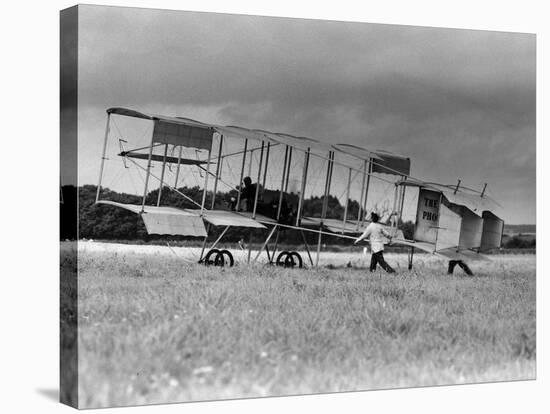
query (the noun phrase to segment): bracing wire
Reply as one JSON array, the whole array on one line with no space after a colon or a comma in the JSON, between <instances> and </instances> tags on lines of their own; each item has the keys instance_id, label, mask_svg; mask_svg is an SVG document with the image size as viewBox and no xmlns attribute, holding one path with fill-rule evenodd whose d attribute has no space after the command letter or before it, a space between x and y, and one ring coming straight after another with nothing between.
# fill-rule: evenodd
<instances>
[{"instance_id":1,"label":"bracing wire","mask_svg":"<svg viewBox=\"0 0 550 414\"><path fill-rule=\"evenodd\" d=\"M200 203L198 203L194 200L188 196L181 192L175 188L169 185L167 185L168 188L173 191L182 196L186 199L200 208L201 207L202 207ZM160 183L160 178L155 175L151 173L150 172L149 176L154 178L155 179ZM141 166L134 161L135 160L130 159L131 163L132 162L138 167L143 169L144 167Z\"/></svg>"}]
</instances>

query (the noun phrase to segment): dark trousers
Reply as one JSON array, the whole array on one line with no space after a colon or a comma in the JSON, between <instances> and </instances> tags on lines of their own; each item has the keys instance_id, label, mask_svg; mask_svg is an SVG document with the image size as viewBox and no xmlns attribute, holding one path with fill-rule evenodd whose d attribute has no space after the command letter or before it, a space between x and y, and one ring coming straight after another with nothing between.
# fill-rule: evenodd
<instances>
[{"instance_id":1,"label":"dark trousers","mask_svg":"<svg viewBox=\"0 0 550 414\"><path fill-rule=\"evenodd\" d=\"M448 270L448 274L452 274L456 265L463 269L466 274L471 276L474 274L473 273L469 267L461 260L450 260L449 263Z\"/></svg>"},{"instance_id":2,"label":"dark trousers","mask_svg":"<svg viewBox=\"0 0 550 414\"><path fill-rule=\"evenodd\" d=\"M395 271L392 267L388 265L383 256L383 251L378 251L380 252L373 253L371 257L370 270L371 272L375 270L378 263L386 272L390 273L394 273Z\"/></svg>"}]
</instances>

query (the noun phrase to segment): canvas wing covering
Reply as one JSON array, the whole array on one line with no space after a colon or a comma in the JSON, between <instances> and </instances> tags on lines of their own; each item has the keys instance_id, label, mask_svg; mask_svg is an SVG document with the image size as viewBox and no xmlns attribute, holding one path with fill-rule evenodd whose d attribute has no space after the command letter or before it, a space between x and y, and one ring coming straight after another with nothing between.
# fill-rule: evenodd
<instances>
[{"instance_id":1,"label":"canvas wing covering","mask_svg":"<svg viewBox=\"0 0 550 414\"><path fill-rule=\"evenodd\" d=\"M189 236L198 237L204 237L207 235L203 220L199 215L190 213L178 208L161 206L145 206L142 214L142 205L127 204L104 200L99 200L98 204L109 205L125 209L134 213L140 214L144 222L148 234Z\"/></svg>"}]
</instances>

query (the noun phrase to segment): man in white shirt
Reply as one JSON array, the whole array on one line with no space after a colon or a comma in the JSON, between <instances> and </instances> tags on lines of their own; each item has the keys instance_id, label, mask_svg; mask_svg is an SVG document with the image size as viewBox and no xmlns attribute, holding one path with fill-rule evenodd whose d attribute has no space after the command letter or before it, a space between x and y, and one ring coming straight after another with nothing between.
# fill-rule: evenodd
<instances>
[{"instance_id":1,"label":"man in white shirt","mask_svg":"<svg viewBox=\"0 0 550 414\"><path fill-rule=\"evenodd\" d=\"M356 244L360 241L366 238L369 238L372 252L370 268L371 272L375 270L378 263L387 273L394 273L395 271L392 267L387 264L383 257L384 243L384 237L385 237L391 240L391 236L378 221L379 221L379 215L373 212L371 215L371 222L361 236L356 239L354 243Z\"/></svg>"}]
</instances>

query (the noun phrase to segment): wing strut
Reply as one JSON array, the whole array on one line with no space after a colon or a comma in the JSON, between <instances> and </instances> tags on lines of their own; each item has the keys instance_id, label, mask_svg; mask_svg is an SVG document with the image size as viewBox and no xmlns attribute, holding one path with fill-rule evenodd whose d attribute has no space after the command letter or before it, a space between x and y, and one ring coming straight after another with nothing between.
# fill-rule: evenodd
<instances>
[{"instance_id":1,"label":"wing strut","mask_svg":"<svg viewBox=\"0 0 550 414\"><path fill-rule=\"evenodd\" d=\"M148 161L147 165L146 174L142 204L142 208L141 212L143 213L145 208L146 198L148 187L149 180L151 173L150 174L151 166L151 161L153 149L153 136L152 134L151 140L151 144L149 150L148 157Z\"/></svg>"},{"instance_id":2,"label":"wing strut","mask_svg":"<svg viewBox=\"0 0 550 414\"><path fill-rule=\"evenodd\" d=\"M106 127L104 139L100 169L99 177L96 196L96 204L99 200L102 180L104 167L104 163L106 158L106 152L110 126L110 112L107 117Z\"/></svg>"},{"instance_id":3,"label":"wing strut","mask_svg":"<svg viewBox=\"0 0 550 414\"><path fill-rule=\"evenodd\" d=\"M315 265L314 264L306 237L305 238L305 234L303 230L300 230L304 244L311 266Z\"/></svg>"},{"instance_id":4,"label":"wing strut","mask_svg":"<svg viewBox=\"0 0 550 414\"><path fill-rule=\"evenodd\" d=\"M207 171L206 171L204 187L201 205L201 210L200 215L202 216L204 212L205 205L207 192L208 182L209 177L210 173L209 168L210 170L211 154L212 150L211 146L208 152L208 158Z\"/></svg>"},{"instance_id":5,"label":"wing strut","mask_svg":"<svg viewBox=\"0 0 550 414\"><path fill-rule=\"evenodd\" d=\"M240 178L238 186L238 191L236 207L236 211L239 211L240 207L241 196L243 177L244 179L244 171L246 160L247 149L248 143L248 139L245 139L241 169Z\"/></svg>"},{"instance_id":6,"label":"wing strut","mask_svg":"<svg viewBox=\"0 0 550 414\"><path fill-rule=\"evenodd\" d=\"M345 233L347 219L349 203L350 190L351 182L352 170L353 169L349 168L347 184L346 191L346 199L344 211L343 224L342 234Z\"/></svg>"},{"instance_id":7,"label":"wing strut","mask_svg":"<svg viewBox=\"0 0 550 414\"><path fill-rule=\"evenodd\" d=\"M161 173L159 188L158 193L157 202L157 206L160 206L161 199L162 193L162 188L164 183L164 179L166 164L166 160L168 149L168 144L165 144Z\"/></svg>"},{"instance_id":8,"label":"wing strut","mask_svg":"<svg viewBox=\"0 0 550 414\"><path fill-rule=\"evenodd\" d=\"M261 145L259 162L258 167L258 171L256 183L256 188L255 192L253 210L252 215L252 219L255 220L258 201L260 190L260 182L262 166L263 162L264 150L264 141L262 141ZM269 151L269 146L268 149Z\"/></svg>"},{"instance_id":9,"label":"wing strut","mask_svg":"<svg viewBox=\"0 0 550 414\"><path fill-rule=\"evenodd\" d=\"M370 179L373 172L373 163L371 158L369 161L368 172L366 180L366 185L365 192L361 217L360 223L360 227L364 224L366 217L367 204L368 194L369 196ZM366 165L365 163L365 167L366 169Z\"/></svg>"},{"instance_id":10,"label":"wing strut","mask_svg":"<svg viewBox=\"0 0 550 414\"><path fill-rule=\"evenodd\" d=\"M183 148L180 144L179 149L178 159L176 171L174 184L174 188L177 188L181 164L182 152Z\"/></svg>"},{"instance_id":11,"label":"wing strut","mask_svg":"<svg viewBox=\"0 0 550 414\"><path fill-rule=\"evenodd\" d=\"M264 243L258 251L252 262L255 263L264 249L266 248L271 238L278 227L279 226L275 225L264 242ZM269 258L269 251L268 253L268 260Z\"/></svg>"},{"instance_id":12,"label":"wing strut","mask_svg":"<svg viewBox=\"0 0 550 414\"><path fill-rule=\"evenodd\" d=\"M222 134L220 137L218 153L218 158L217 162L215 179L213 192L212 199L211 208L214 209L215 205L215 201L217 190L218 182L220 179L221 163L222 165L223 160L221 156L222 152L223 140L224 138Z\"/></svg>"},{"instance_id":13,"label":"wing strut","mask_svg":"<svg viewBox=\"0 0 550 414\"><path fill-rule=\"evenodd\" d=\"M284 195L284 191L285 175L287 168L287 164L289 152L289 147L287 144L285 148L285 153L282 171L281 185L280 187L279 200L276 217L277 221L279 221L281 212L283 199Z\"/></svg>"},{"instance_id":14,"label":"wing strut","mask_svg":"<svg viewBox=\"0 0 550 414\"><path fill-rule=\"evenodd\" d=\"M296 222L296 226L299 226L300 221L301 217L301 212L304 199L304 194L306 185L310 154L310 149L309 146L306 152L305 151L304 162L302 180L301 186L301 190L297 212Z\"/></svg>"},{"instance_id":15,"label":"wing strut","mask_svg":"<svg viewBox=\"0 0 550 414\"><path fill-rule=\"evenodd\" d=\"M319 225L319 231L318 238L316 260L315 265L317 268L319 261L321 247L322 237L323 220L325 219L328 207L328 199L330 191L332 176L333 166L334 152L329 150L329 155L327 168L327 172L325 186L323 201L322 209L321 218Z\"/></svg>"},{"instance_id":16,"label":"wing strut","mask_svg":"<svg viewBox=\"0 0 550 414\"><path fill-rule=\"evenodd\" d=\"M364 163L362 181L361 189L361 193L359 203L358 217L357 218L356 231L358 231L362 220L363 214L363 202L366 183L367 171L367 160L365 160Z\"/></svg>"}]
</instances>

